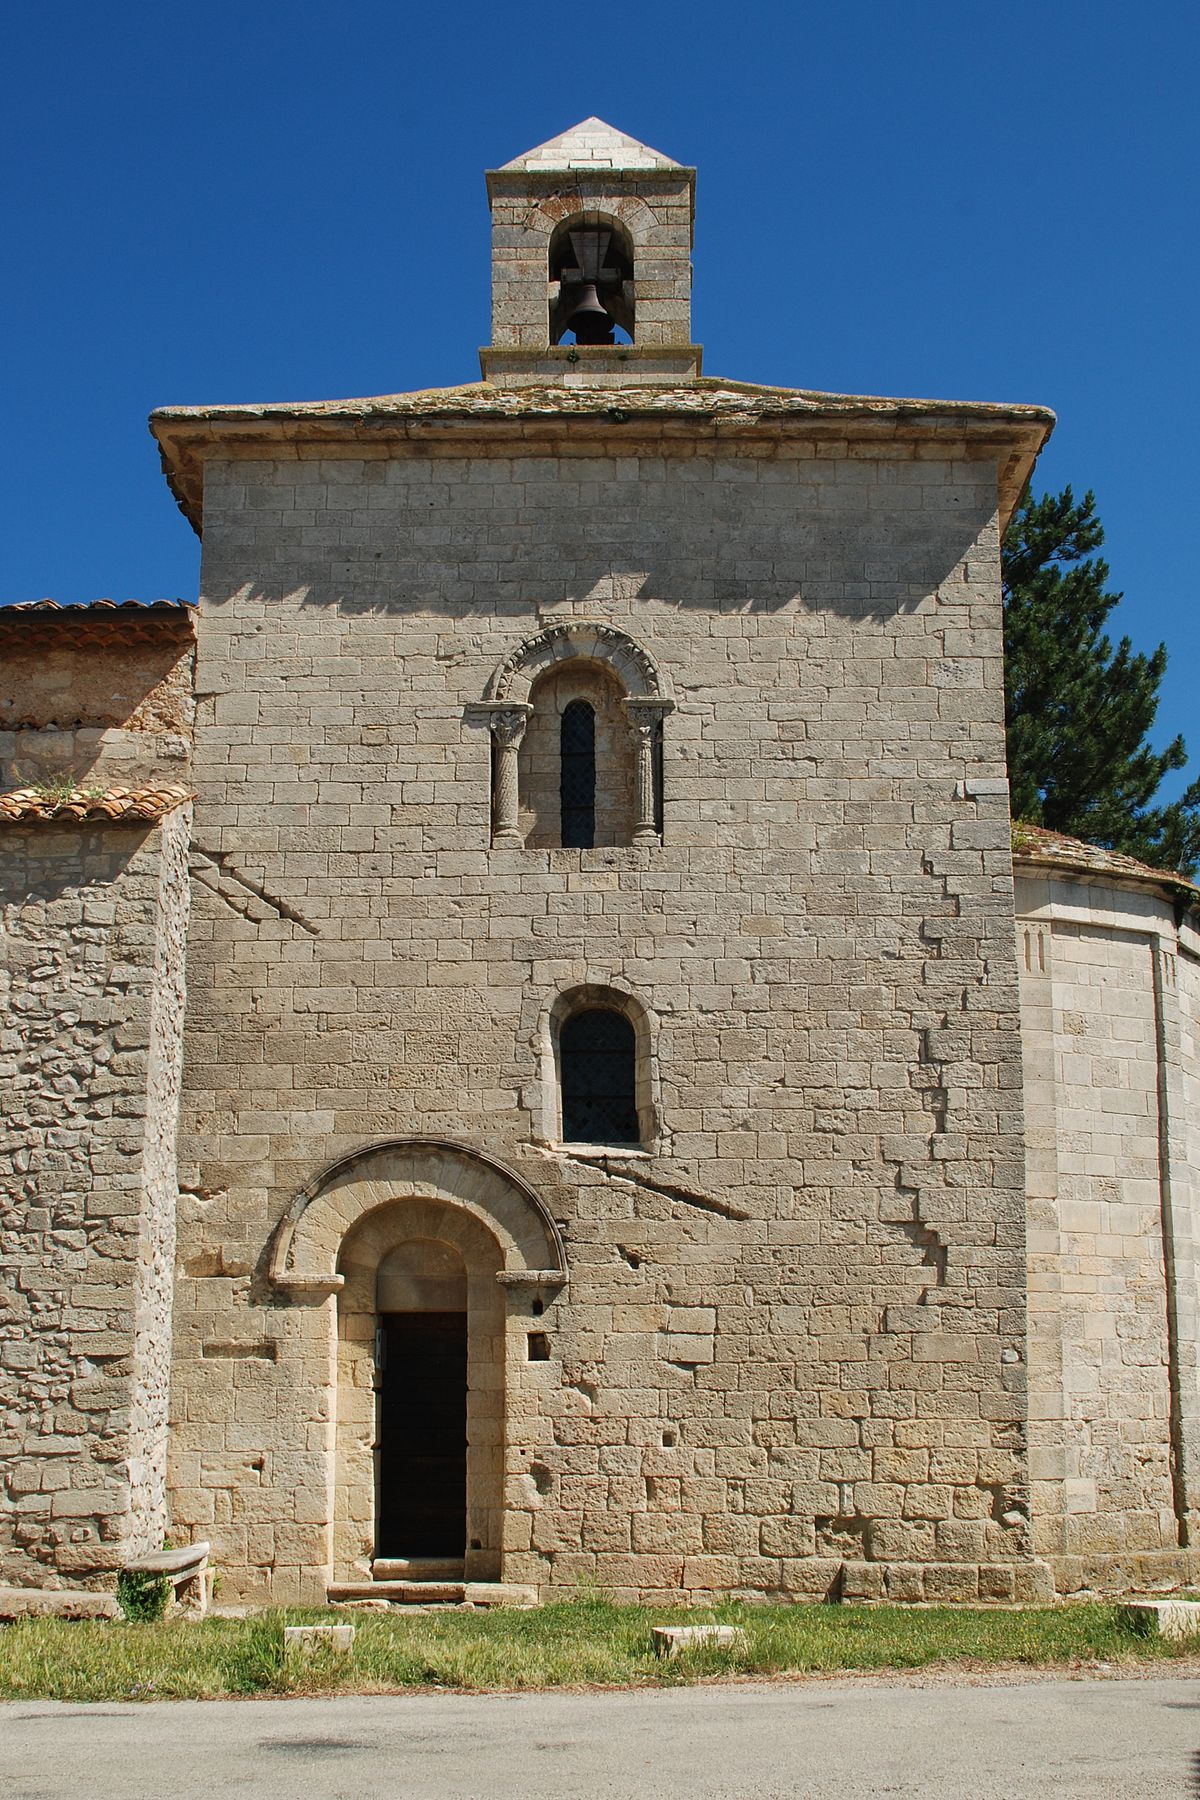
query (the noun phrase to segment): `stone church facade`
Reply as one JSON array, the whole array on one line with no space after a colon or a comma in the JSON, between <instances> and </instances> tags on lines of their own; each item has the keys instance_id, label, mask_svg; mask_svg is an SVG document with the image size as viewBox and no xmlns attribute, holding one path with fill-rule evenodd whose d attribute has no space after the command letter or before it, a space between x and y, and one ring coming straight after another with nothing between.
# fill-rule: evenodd
<instances>
[{"instance_id":1,"label":"stone church facade","mask_svg":"<svg viewBox=\"0 0 1200 1800\"><path fill-rule=\"evenodd\" d=\"M3 847L5 1179L0 1235L0 1581L96 1582L169 1532L211 1540L231 1598L314 1601L392 1576L525 1584L546 1597L588 1578L624 1597L1011 1599L1193 1579L1200 1447L1200 893L1182 879L1009 822L1003 720L999 537L1053 421L1043 408L819 395L705 378L689 324L694 173L593 119L491 174L494 326L476 385L337 403L165 408L151 419L172 493L204 540L200 605L25 607L0 611L0 843Z\"/></svg>"}]
</instances>

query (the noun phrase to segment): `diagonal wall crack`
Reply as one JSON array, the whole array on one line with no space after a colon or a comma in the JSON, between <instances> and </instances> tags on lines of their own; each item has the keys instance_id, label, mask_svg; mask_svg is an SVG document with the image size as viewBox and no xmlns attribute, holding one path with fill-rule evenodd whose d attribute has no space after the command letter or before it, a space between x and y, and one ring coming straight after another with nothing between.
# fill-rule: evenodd
<instances>
[{"instance_id":1,"label":"diagonal wall crack","mask_svg":"<svg viewBox=\"0 0 1200 1800\"><path fill-rule=\"evenodd\" d=\"M752 1215L726 1201L669 1183L659 1182L628 1169L622 1170L612 1167L609 1159L590 1156L576 1156L567 1149L559 1153L582 1165L600 1169L607 1179L638 1187L666 1198L737 1221L748 1221Z\"/></svg>"}]
</instances>

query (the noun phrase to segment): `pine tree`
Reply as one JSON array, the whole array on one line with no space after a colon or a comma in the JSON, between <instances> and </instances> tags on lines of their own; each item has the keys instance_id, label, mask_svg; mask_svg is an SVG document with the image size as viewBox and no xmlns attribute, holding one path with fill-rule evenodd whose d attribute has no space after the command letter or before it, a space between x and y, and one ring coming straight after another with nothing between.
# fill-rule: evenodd
<instances>
[{"instance_id":1,"label":"pine tree","mask_svg":"<svg viewBox=\"0 0 1200 1800\"><path fill-rule=\"evenodd\" d=\"M1003 556L1008 755L1014 818L1045 826L1136 857L1152 865L1191 872L1200 860L1200 779L1172 804L1152 804L1165 775L1186 766L1186 748L1181 735L1158 753L1145 738L1155 719L1168 654L1161 643L1152 654L1134 653L1128 636L1113 646L1103 627L1122 595L1106 592L1109 566L1094 554L1105 538L1090 490L1078 504L1069 488L1033 501L1027 490L1004 539Z\"/></svg>"}]
</instances>

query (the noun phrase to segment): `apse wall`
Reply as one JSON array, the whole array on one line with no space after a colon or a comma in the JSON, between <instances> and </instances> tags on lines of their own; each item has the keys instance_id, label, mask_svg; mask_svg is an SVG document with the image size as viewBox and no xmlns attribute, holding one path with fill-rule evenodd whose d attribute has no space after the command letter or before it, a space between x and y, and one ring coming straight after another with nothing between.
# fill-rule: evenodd
<instances>
[{"instance_id":1,"label":"apse wall","mask_svg":"<svg viewBox=\"0 0 1200 1800\"><path fill-rule=\"evenodd\" d=\"M1035 1544L1052 1564L1060 1590L1102 1589L1187 1576L1186 1547L1197 1542L1197 1462L1200 1446L1197 1283L1200 1183L1200 914L1181 883L1079 845L1067 855L1099 867L1053 866L1052 847L1034 842L1018 848L1016 889L1028 1160L1030 1462Z\"/></svg>"}]
</instances>

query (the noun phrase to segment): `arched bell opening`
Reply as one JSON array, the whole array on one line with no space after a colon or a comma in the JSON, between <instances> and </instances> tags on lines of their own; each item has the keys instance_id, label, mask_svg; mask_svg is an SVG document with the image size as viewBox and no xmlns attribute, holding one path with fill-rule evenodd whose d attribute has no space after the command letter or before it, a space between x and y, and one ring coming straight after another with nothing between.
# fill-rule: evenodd
<instances>
[{"instance_id":1,"label":"arched bell opening","mask_svg":"<svg viewBox=\"0 0 1200 1800\"><path fill-rule=\"evenodd\" d=\"M369 1214L347 1237L337 1264L344 1283L338 1298L337 1494L335 1512L335 1563L343 1579L383 1573L443 1573L447 1578L496 1579L500 1569L503 1496L505 1292L497 1281L503 1259L499 1242L467 1212L433 1200L398 1200Z\"/></svg>"},{"instance_id":2,"label":"arched bell opening","mask_svg":"<svg viewBox=\"0 0 1200 1800\"><path fill-rule=\"evenodd\" d=\"M635 341L635 299L633 242L620 222L597 213L583 213L561 221L550 236L548 274L550 284L549 335L551 346L566 340L582 345L605 345Z\"/></svg>"}]
</instances>

